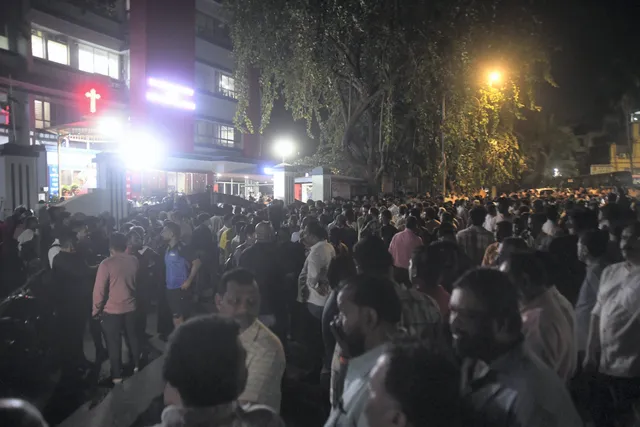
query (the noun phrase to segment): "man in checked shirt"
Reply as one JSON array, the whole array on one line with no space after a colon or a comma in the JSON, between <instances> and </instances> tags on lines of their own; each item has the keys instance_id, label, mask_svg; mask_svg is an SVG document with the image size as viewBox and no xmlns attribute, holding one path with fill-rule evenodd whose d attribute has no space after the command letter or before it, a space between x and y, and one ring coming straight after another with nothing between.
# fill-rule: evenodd
<instances>
[{"instance_id":1,"label":"man in checked shirt","mask_svg":"<svg viewBox=\"0 0 640 427\"><path fill-rule=\"evenodd\" d=\"M265 405L271 408L274 412L279 413L281 400L281 384L286 364L283 347L278 337L257 319L260 312L260 293L254 277L250 271L240 268L228 272L223 275L218 286L216 297L216 303L219 313L223 316L235 319L240 325L240 340L247 353L246 362L248 373L246 387L237 400L241 403Z\"/></svg>"}]
</instances>

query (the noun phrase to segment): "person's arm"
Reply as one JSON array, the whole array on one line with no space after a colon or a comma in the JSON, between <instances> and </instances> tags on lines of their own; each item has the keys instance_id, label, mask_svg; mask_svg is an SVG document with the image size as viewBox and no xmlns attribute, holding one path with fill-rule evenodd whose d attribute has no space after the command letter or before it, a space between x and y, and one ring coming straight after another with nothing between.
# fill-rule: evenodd
<instances>
[{"instance_id":1,"label":"person's arm","mask_svg":"<svg viewBox=\"0 0 640 427\"><path fill-rule=\"evenodd\" d=\"M196 277L199 270L201 266L201 261L200 259L190 255L189 257L191 261L191 267L189 276L185 282L181 286L181 290L188 290L191 286Z\"/></svg>"},{"instance_id":2,"label":"person's arm","mask_svg":"<svg viewBox=\"0 0 640 427\"><path fill-rule=\"evenodd\" d=\"M600 322L600 315L594 310L591 315L584 362L583 363L584 370L596 370L599 363L599 357L601 350L600 334L599 330Z\"/></svg>"},{"instance_id":3,"label":"person's arm","mask_svg":"<svg viewBox=\"0 0 640 427\"><path fill-rule=\"evenodd\" d=\"M321 283L321 279L324 277L326 280L326 270L327 268L323 262L322 254L317 251L309 253L308 260L307 274L306 285L315 290L322 295L328 294L328 282Z\"/></svg>"},{"instance_id":4,"label":"person's arm","mask_svg":"<svg viewBox=\"0 0 640 427\"><path fill-rule=\"evenodd\" d=\"M92 316L95 317L101 314L108 298L109 274L108 269L105 262L102 262L98 268L94 285L93 294L93 303Z\"/></svg>"}]
</instances>

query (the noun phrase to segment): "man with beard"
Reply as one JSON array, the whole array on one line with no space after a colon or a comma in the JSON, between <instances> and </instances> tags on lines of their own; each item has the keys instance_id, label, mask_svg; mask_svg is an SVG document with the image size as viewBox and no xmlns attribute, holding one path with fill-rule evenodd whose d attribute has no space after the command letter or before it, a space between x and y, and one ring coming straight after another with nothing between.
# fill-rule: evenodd
<instances>
[{"instance_id":1,"label":"man with beard","mask_svg":"<svg viewBox=\"0 0 640 427\"><path fill-rule=\"evenodd\" d=\"M216 305L219 312L222 316L235 319L240 325L240 340L247 352L246 362L248 373L246 386L243 392L237 399L242 403L247 403L267 405L275 412L279 412L281 397L281 383L286 365L283 347L277 336L257 319L260 312L260 292L254 276L250 271L243 269L236 269L228 272L221 278L216 296Z\"/></svg>"},{"instance_id":2,"label":"man with beard","mask_svg":"<svg viewBox=\"0 0 640 427\"><path fill-rule=\"evenodd\" d=\"M324 427L361 426L367 425L364 413L364 408L368 398L369 375L379 357L386 351L393 336L397 334L397 326L401 318L401 304L393 282L386 278L358 275L348 280L338 295L339 316L332 324L333 331L345 357L350 358L342 396L335 400L334 407Z\"/></svg>"},{"instance_id":3,"label":"man with beard","mask_svg":"<svg viewBox=\"0 0 640 427\"><path fill-rule=\"evenodd\" d=\"M519 309L517 289L501 271L486 269L475 269L462 276L454 286L450 302L450 323L454 347L460 357L465 359L462 370L462 392L469 409L470 419L464 424L469 426L578 427L583 425L569 394L559 377L536 357L531 352L523 342L522 321Z\"/></svg>"}]
</instances>

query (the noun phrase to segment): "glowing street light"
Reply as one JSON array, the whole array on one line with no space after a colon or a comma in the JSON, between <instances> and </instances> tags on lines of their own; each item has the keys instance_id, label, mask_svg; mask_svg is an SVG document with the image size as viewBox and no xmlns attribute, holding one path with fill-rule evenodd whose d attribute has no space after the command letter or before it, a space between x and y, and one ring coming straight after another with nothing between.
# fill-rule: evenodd
<instances>
[{"instance_id":1,"label":"glowing street light","mask_svg":"<svg viewBox=\"0 0 640 427\"><path fill-rule=\"evenodd\" d=\"M289 139L281 139L275 142L274 148L275 154L282 158L282 162L284 165L286 157L290 157L294 151L294 146L293 142Z\"/></svg>"},{"instance_id":2,"label":"glowing street light","mask_svg":"<svg viewBox=\"0 0 640 427\"><path fill-rule=\"evenodd\" d=\"M494 70L489 73L488 78L489 85L491 86L498 83L502 80L502 74L500 71Z\"/></svg>"}]
</instances>

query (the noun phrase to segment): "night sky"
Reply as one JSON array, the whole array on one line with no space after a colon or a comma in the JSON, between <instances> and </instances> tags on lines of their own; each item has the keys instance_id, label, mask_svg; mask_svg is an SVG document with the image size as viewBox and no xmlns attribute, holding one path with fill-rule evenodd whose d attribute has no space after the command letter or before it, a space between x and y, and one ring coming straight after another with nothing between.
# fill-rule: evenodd
<instances>
[{"instance_id":1,"label":"night sky","mask_svg":"<svg viewBox=\"0 0 640 427\"><path fill-rule=\"evenodd\" d=\"M640 0L531 0L538 4L539 18L543 22L552 65L552 74L557 84L557 88L545 85L538 89L538 103L546 111L554 115L559 124L591 130L601 130L603 116L610 114L622 114L615 107L625 90L640 93ZM295 123L280 101L274 108L271 123L265 133L264 148L268 150L273 140L280 134L293 136L299 144L301 156L314 153L317 142L306 138L304 122ZM640 109L640 102L636 107Z\"/></svg>"}]
</instances>

